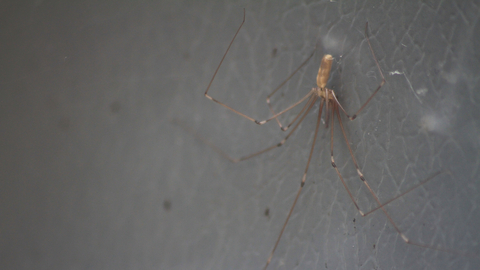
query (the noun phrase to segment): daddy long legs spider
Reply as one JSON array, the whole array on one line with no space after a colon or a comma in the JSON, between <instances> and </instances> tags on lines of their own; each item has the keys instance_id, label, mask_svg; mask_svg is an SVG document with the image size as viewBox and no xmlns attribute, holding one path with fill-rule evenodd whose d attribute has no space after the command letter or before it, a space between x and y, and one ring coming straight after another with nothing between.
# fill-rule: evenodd
<instances>
[{"instance_id":1,"label":"daddy long legs spider","mask_svg":"<svg viewBox=\"0 0 480 270\"><path fill-rule=\"evenodd\" d=\"M353 115L349 115L339 102L333 90L326 87L333 61L333 56L329 54L324 55L321 61L317 76L317 86L312 88L305 96L279 112L275 112L270 103L270 99L287 81L310 61L314 54L315 50L276 88L268 95L266 100L272 116L264 120L258 120L233 108L209 95L209 91L216 76L227 54L235 40L245 21L245 9L243 19L215 71L204 94L207 98L242 117L259 125L275 120L283 131L290 130L281 141L264 149L239 158L233 158L207 140L196 136L222 156L234 163L252 158L283 145L297 129L318 100L320 103L313 140L310 149L309 155L297 193L265 265L264 270L268 267L278 246L307 179L307 174L311 161L322 117L323 110L325 106L325 128L330 128L330 161L347 193L360 215L365 216L377 210L381 210L394 229L405 243L425 248L459 254L464 253L441 247L418 243L409 239L397 225L385 208L386 205L403 196L434 178L441 173L450 173L446 171L441 171L436 173L392 199L382 203L369 184L362 172L354 155L345 131L341 117L342 113L351 121L357 118L386 82L384 76L369 39L368 32L368 21L365 25L365 37L381 78L380 83L370 96ZM362 210L347 185L335 161L333 142L335 115L343 137L348 148L350 156L361 183L365 186L377 205L375 209L368 211ZM305 102L305 104L291 122L286 125L282 125L278 117ZM188 131L196 135L195 131L182 125Z\"/></svg>"}]
</instances>

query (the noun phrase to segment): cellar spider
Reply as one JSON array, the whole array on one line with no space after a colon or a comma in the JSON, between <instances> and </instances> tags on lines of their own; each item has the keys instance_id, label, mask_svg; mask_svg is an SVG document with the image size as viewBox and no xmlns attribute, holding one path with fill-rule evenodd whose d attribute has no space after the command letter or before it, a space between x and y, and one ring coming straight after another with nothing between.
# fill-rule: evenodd
<instances>
[{"instance_id":1,"label":"cellar spider","mask_svg":"<svg viewBox=\"0 0 480 270\"><path fill-rule=\"evenodd\" d=\"M386 81L369 39L368 32L368 21L365 25L365 37L382 79L380 83L370 96L365 102L353 115L349 115L339 102L333 90L326 87L334 58L329 54L324 55L321 61L316 80L317 86L313 87L304 97L279 112L275 112L270 103L270 98L295 74L306 65L309 60L313 57L315 50L308 56L306 60L276 88L268 95L266 101L270 110L273 115L269 118L265 120L257 120L219 101L208 94L211 86L229 50L245 21L245 8L244 10L243 20L236 32L214 73L204 94L207 98L233 112L259 125L262 125L270 121L275 119L282 131L286 131L293 125L294 125L286 136L280 142L254 153L238 158L233 158L217 147L214 144L198 135L190 128L178 122L182 127L194 135L208 145L216 152L224 157L234 163L249 159L281 146L287 141L313 107L316 101L320 99L320 105L312 144L310 150L308 160L301 181L300 186L297 192L294 200L279 234L263 269L267 269L277 248L306 181L308 171L316 141L320 124L323 109L325 106L326 117L325 128L330 127L330 157L331 163L355 207L361 216L365 216L379 209L384 213L388 221L404 242L408 244L430 249L463 255L465 255L465 253L437 246L432 246L412 241L402 232L386 210L385 206L395 200L405 195L439 175L443 173L452 174L448 171L440 171L435 173L426 179L420 182L394 198L382 203L368 183L359 167L358 163L354 155L345 131L341 117L340 111L351 121L357 117L384 85ZM339 125L358 176L376 202L377 207L367 212L361 210L346 183L335 162L333 151L334 127L334 123L335 115L338 120ZM279 116L289 111L305 101L307 101L300 111L291 122L284 126L278 119Z\"/></svg>"}]
</instances>

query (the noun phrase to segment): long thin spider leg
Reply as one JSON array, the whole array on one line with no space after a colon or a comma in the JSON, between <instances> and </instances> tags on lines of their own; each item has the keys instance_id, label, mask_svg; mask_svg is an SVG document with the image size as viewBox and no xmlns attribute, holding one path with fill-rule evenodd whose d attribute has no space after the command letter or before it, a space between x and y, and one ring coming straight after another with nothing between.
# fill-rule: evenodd
<instances>
[{"instance_id":1,"label":"long thin spider leg","mask_svg":"<svg viewBox=\"0 0 480 270\"><path fill-rule=\"evenodd\" d=\"M243 20L236 32L228 47L214 73L210 81L204 94L207 98L222 106L243 117L257 124L262 125L276 118L286 112L292 109L309 97L310 93L308 94L300 100L290 106L279 113L265 120L260 121L253 118L245 114L238 111L227 105L208 95L208 92L215 78L217 73L225 58L230 48L238 34L243 25L245 21L245 8L244 13Z\"/></svg>"},{"instance_id":2,"label":"long thin spider leg","mask_svg":"<svg viewBox=\"0 0 480 270\"><path fill-rule=\"evenodd\" d=\"M350 119L350 117L346 112L342 105L340 103L335 95L333 95L333 100L334 98L335 102L337 105L348 118ZM327 90L329 90L328 88Z\"/></svg>"},{"instance_id":3,"label":"long thin spider leg","mask_svg":"<svg viewBox=\"0 0 480 270\"><path fill-rule=\"evenodd\" d=\"M304 66L308 63L308 62L313 56L315 52L316 48L314 50L304 62L293 72L276 88L267 96L267 103L269 103L268 99L272 97L280 88L284 86L284 84L288 81Z\"/></svg>"},{"instance_id":4,"label":"long thin spider leg","mask_svg":"<svg viewBox=\"0 0 480 270\"><path fill-rule=\"evenodd\" d=\"M299 121L283 140L278 143L267 148L249 155L242 157L235 161L236 162L245 160L261 154L283 145L298 127L300 124L304 119L315 103L318 97L314 95L314 97L310 102L310 106L309 104L308 108L302 116Z\"/></svg>"},{"instance_id":5,"label":"long thin spider leg","mask_svg":"<svg viewBox=\"0 0 480 270\"><path fill-rule=\"evenodd\" d=\"M352 195L347 187L345 182L344 182L343 178L338 170L334 161L333 150L333 120L332 118L331 139L331 157L332 165L337 171L337 173L343 184L349 194L355 205L357 209L362 215L362 216L366 216L383 207L397 199L409 193L419 187L425 184L437 176L443 173L447 173L451 175L452 174L448 171L439 171L435 173L426 179L422 181L418 184L412 187L406 191L399 195L387 201L375 208L365 213L359 209L359 208ZM335 99L335 106L341 107L340 103L338 101L334 95ZM340 116L339 114L338 116L340 120L338 121L341 121ZM355 165L356 164L356 160L354 160ZM336 109L336 110L338 114L338 109ZM358 166L355 167L358 169Z\"/></svg>"},{"instance_id":6,"label":"long thin spider leg","mask_svg":"<svg viewBox=\"0 0 480 270\"><path fill-rule=\"evenodd\" d=\"M287 216L287 217L283 225L279 235L271 252L268 258L265 267L262 269L266 270L270 262L282 236L296 204L303 188L305 184L308 170L311 160L316 141L317 136L320 124L320 121L324 103L325 99L322 98L321 104L320 106L316 124L315 131L311 148L309 156L305 170L302 179L300 186L297 192L296 196Z\"/></svg>"},{"instance_id":7,"label":"long thin spider leg","mask_svg":"<svg viewBox=\"0 0 480 270\"><path fill-rule=\"evenodd\" d=\"M267 105L268 105L271 112L274 116L276 114L272 107L270 102L270 98L294 76L300 69L304 67L313 56L316 50L316 47L305 61L294 71L276 88L267 96L266 101ZM285 131L289 128L284 129L280 121L279 121L277 117L276 120L280 128L284 131Z\"/></svg>"},{"instance_id":8,"label":"long thin spider leg","mask_svg":"<svg viewBox=\"0 0 480 270\"><path fill-rule=\"evenodd\" d=\"M447 171L439 171L435 173L427 178L416 185L410 188L404 192L398 195L393 198L388 200L381 205L365 213L364 216L366 216L381 208L382 207L407 194L421 186L426 184L428 182L433 179L437 176L443 173L447 173L447 174L451 175L451 172Z\"/></svg>"},{"instance_id":9,"label":"long thin spider leg","mask_svg":"<svg viewBox=\"0 0 480 270\"><path fill-rule=\"evenodd\" d=\"M353 202L357 210L363 217L364 215L364 214L360 209L349 189L346 184L335 162L334 157L333 150L334 140L334 123L333 119L332 119L331 132L331 137L330 141L331 147L331 164L333 168L334 168L349 196ZM336 107L338 103L334 103L331 107ZM333 118L334 114L332 111L332 118Z\"/></svg>"},{"instance_id":10,"label":"long thin spider leg","mask_svg":"<svg viewBox=\"0 0 480 270\"><path fill-rule=\"evenodd\" d=\"M288 130L291 126L292 125L293 125L302 113L306 108L306 106L304 106L300 112L287 126L283 127L281 127L282 131L284 131ZM317 95L312 95L312 96L311 98L317 97L315 96ZM277 120L278 122L278 119Z\"/></svg>"},{"instance_id":11,"label":"long thin spider leg","mask_svg":"<svg viewBox=\"0 0 480 270\"><path fill-rule=\"evenodd\" d=\"M346 135L340 115L337 108L336 112L342 132L344 138L350 153L351 157L360 179L367 188L372 196L379 206L379 207L385 215L390 223L400 236L405 243L417 246L434 250L442 251L464 256L467 255L466 253L438 246L432 246L412 241L406 237L393 220L392 218L380 201L375 193L369 185L360 169L351 149L350 144ZM358 207L350 192L344 182L344 186L345 186L359 212L362 216L366 216ZM339 171L336 172L340 175ZM341 178L343 183L343 178Z\"/></svg>"},{"instance_id":12,"label":"long thin spider leg","mask_svg":"<svg viewBox=\"0 0 480 270\"><path fill-rule=\"evenodd\" d=\"M212 77L204 94L206 97L215 102L223 106L228 109L229 109L238 114L246 118L251 121L255 122L255 119L252 118L240 112L239 112L232 108L224 104L208 95L208 92L215 78L217 73L223 62L230 48L238 34L243 25L245 21L245 16L246 12L244 7L244 9L243 20L236 32L227 49L223 56Z\"/></svg>"},{"instance_id":13,"label":"long thin spider leg","mask_svg":"<svg viewBox=\"0 0 480 270\"><path fill-rule=\"evenodd\" d=\"M305 110L307 106L304 106L301 111L297 115L287 126L281 127L281 130L284 131L288 130L291 126L292 125L293 125L300 116L304 110ZM316 97L316 95L314 94L312 94L311 98ZM277 117L277 122L280 123L278 120L278 119ZM308 100L307 103L309 102Z\"/></svg>"},{"instance_id":14,"label":"long thin spider leg","mask_svg":"<svg viewBox=\"0 0 480 270\"><path fill-rule=\"evenodd\" d=\"M262 125L276 118L286 112L292 109L301 103L311 95L314 93L314 89L312 89L308 94L298 101L288 107L282 111L265 120L259 121L255 120L255 123L261 125Z\"/></svg>"},{"instance_id":15,"label":"long thin spider leg","mask_svg":"<svg viewBox=\"0 0 480 270\"><path fill-rule=\"evenodd\" d=\"M227 159L233 163L236 163L240 161L246 160L266 152L281 146L285 143L292 134L295 131L311 109L315 103L318 97L313 95L312 97L303 108L307 108L306 112L302 116L299 121L283 140L276 144L254 153L240 158L234 158L222 150L214 144L202 136L198 134L195 130L187 125L181 121L177 119L172 119L171 122L179 126L192 135L210 147L218 154ZM304 110L302 110L298 115L302 114Z\"/></svg>"},{"instance_id":16,"label":"long thin spider leg","mask_svg":"<svg viewBox=\"0 0 480 270\"><path fill-rule=\"evenodd\" d=\"M327 101L325 107L326 107L325 126L327 128L328 128L330 116L329 103L330 103L329 96L330 91L329 90L325 88L324 90L325 94L325 98Z\"/></svg>"},{"instance_id":17,"label":"long thin spider leg","mask_svg":"<svg viewBox=\"0 0 480 270\"><path fill-rule=\"evenodd\" d=\"M301 99L288 107L280 112L274 115L267 119L262 121L256 120L242 113L241 113L225 104L213 98L205 93L205 96L211 100L232 111L259 125L262 125L272 120L277 118L277 117L290 110L297 106L304 101L311 95L312 95L313 91L311 91Z\"/></svg>"},{"instance_id":18,"label":"long thin spider leg","mask_svg":"<svg viewBox=\"0 0 480 270\"><path fill-rule=\"evenodd\" d=\"M386 81L375 54L370 41L368 33L368 23L367 21L365 28L365 36L371 52L375 61L377 67L379 71L382 78L382 80L378 87L376 89L370 96L362 106L358 110L353 116L349 116L344 109L340 104L336 98L335 99L340 108L350 120L354 120L373 98L385 83Z\"/></svg>"}]
</instances>

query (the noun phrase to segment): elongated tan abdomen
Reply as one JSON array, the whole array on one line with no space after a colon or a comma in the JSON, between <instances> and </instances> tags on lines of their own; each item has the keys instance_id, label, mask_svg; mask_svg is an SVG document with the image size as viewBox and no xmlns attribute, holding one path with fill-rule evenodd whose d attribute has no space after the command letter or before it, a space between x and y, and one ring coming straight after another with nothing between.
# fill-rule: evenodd
<instances>
[{"instance_id":1,"label":"elongated tan abdomen","mask_svg":"<svg viewBox=\"0 0 480 270\"><path fill-rule=\"evenodd\" d=\"M333 59L332 55L328 54L327 54L323 56L318 73L317 78L317 86L322 89L325 88L326 85L328 81Z\"/></svg>"}]
</instances>

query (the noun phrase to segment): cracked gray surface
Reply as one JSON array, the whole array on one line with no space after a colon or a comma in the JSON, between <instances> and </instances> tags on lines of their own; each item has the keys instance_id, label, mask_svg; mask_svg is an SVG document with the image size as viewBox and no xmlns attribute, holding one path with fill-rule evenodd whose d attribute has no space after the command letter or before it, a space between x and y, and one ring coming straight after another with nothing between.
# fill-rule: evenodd
<instances>
[{"instance_id":1,"label":"cracked gray surface","mask_svg":"<svg viewBox=\"0 0 480 270\"><path fill-rule=\"evenodd\" d=\"M409 239L458 251L480 255L479 214L480 117L479 108L480 33L480 6L468 1L400 1L392 2L314 1L293 2L283 1L226 2L164 1L160 3L111 2L74 4L34 1L1 4L1 92L0 247L2 269L260 269L264 264L294 198L306 163L315 125L315 112L311 113L284 146L256 158L236 164L229 163L185 131L168 122L170 116L183 121L233 156L241 156L281 140L285 136L274 123L259 127L204 98L202 94L242 18L242 8L246 7L246 21L211 89L212 96L260 120L269 116L264 97L308 56L318 42L324 49L273 99L277 110L306 94L314 84L321 53L332 53L336 60L329 86L335 90L347 112L355 111L379 83L379 76L363 34L366 20L374 49L388 83L355 121L345 123L347 135L364 175L382 201L388 200L439 170L451 170L452 176L444 174L389 205L387 210ZM361 218L330 164L328 134L322 126L304 190L269 269L479 269L480 259L406 245L380 211ZM335 159L361 209L367 210L376 206L359 180L336 125ZM283 121L294 118L294 113L284 116Z\"/></svg>"}]
</instances>

